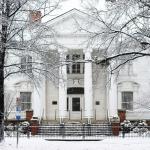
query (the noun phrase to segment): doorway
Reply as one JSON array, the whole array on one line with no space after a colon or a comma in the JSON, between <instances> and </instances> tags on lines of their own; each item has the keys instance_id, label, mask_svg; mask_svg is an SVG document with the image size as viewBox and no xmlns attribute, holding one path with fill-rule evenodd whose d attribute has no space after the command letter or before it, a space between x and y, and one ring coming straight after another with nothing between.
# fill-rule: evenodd
<instances>
[{"instance_id":1,"label":"doorway","mask_svg":"<svg viewBox=\"0 0 150 150\"><path fill-rule=\"evenodd\" d=\"M67 100L67 106L68 116L69 120L82 120L83 114L83 107L84 109L83 105L84 107L83 103L83 99L84 95L75 94L73 95L68 95Z\"/></svg>"}]
</instances>

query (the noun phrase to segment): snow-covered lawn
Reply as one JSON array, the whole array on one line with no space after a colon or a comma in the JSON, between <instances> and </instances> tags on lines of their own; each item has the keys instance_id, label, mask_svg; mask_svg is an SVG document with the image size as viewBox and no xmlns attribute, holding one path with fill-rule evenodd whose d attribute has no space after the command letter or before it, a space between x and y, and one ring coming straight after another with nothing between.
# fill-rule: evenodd
<instances>
[{"instance_id":1,"label":"snow-covered lawn","mask_svg":"<svg viewBox=\"0 0 150 150\"><path fill-rule=\"evenodd\" d=\"M0 144L0 150L149 150L150 148L150 138L146 137L138 137L124 138L124 139L120 137L121 138L110 137L112 138L101 138L104 140L100 141L50 141L44 140L48 138L40 137L33 137L29 138L24 137L20 138L19 139L19 144L17 149L16 142L16 138L5 138L5 141L1 143Z\"/></svg>"}]
</instances>

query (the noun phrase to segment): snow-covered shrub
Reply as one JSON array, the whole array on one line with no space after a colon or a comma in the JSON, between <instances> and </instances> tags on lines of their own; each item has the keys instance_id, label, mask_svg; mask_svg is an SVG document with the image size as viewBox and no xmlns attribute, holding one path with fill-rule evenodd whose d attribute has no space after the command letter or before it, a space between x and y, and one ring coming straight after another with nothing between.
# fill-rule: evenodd
<instances>
[{"instance_id":1,"label":"snow-covered shrub","mask_svg":"<svg viewBox=\"0 0 150 150\"><path fill-rule=\"evenodd\" d=\"M21 133L27 134L26 133L30 131L28 131L29 129L30 123L27 121L23 121L25 122L21 122L19 125L18 131Z\"/></svg>"},{"instance_id":2,"label":"snow-covered shrub","mask_svg":"<svg viewBox=\"0 0 150 150\"><path fill-rule=\"evenodd\" d=\"M131 131L132 125L130 121L128 120L123 120L125 121L121 123L121 128L122 132L127 133L129 133Z\"/></svg>"},{"instance_id":3,"label":"snow-covered shrub","mask_svg":"<svg viewBox=\"0 0 150 150\"><path fill-rule=\"evenodd\" d=\"M133 131L134 133L138 133L139 135L143 135L143 134L148 132L148 128L146 127L148 127L146 122L144 121L138 121L140 122L135 122L133 125Z\"/></svg>"}]
</instances>

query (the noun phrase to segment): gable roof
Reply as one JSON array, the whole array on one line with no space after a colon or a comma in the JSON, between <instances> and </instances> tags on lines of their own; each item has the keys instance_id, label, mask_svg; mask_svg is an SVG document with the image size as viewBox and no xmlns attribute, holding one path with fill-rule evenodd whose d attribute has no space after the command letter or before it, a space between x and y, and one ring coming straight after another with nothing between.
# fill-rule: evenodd
<instances>
[{"instance_id":1,"label":"gable roof","mask_svg":"<svg viewBox=\"0 0 150 150\"><path fill-rule=\"evenodd\" d=\"M68 16L76 15L81 17L85 17L90 16L88 14L79 10L75 8L74 8L70 10L56 17L55 17L52 19L48 21L48 24L52 25L64 19L65 18L70 17ZM91 15L90 18L92 18Z\"/></svg>"}]
</instances>

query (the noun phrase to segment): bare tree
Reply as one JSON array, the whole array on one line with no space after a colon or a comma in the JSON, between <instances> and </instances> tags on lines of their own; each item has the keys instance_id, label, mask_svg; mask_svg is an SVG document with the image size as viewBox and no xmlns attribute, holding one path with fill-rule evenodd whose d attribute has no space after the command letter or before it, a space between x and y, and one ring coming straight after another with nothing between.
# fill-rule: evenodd
<instances>
[{"instance_id":1,"label":"bare tree","mask_svg":"<svg viewBox=\"0 0 150 150\"><path fill-rule=\"evenodd\" d=\"M92 4L86 5L86 9L89 15L91 15L93 18L92 22L89 23L93 24L94 23L99 24L99 30L94 31L86 29L82 26L81 30L86 30L90 35L90 41L91 43L95 43L98 49L105 49L105 51L103 59L98 59L98 57L96 57L95 62L98 64L104 63L109 64L110 72L114 72L122 67L121 66L138 58L146 56L150 56L150 50L149 52L150 44L150 25L149 27L150 19L150 2L146 0L107 0L106 3L106 8L102 10L99 10L96 6L92 6Z\"/></svg>"},{"instance_id":2,"label":"bare tree","mask_svg":"<svg viewBox=\"0 0 150 150\"><path fill-rule=\"evenodd\" d=\"M4 111L4 80L14 75L18 74L22 75L23 74L34 81L40 77L44 75L50 78L57 78L57 68L59 64L60 66L59 57L57 51L49 51L51 45L52 46L56 47L57 43L53 40L47 40L47 37L54 37L55 32L52 28L48 27L48 21L50 18L50 14L54 12L55 10L59 8L59 3L60 5L61 0L42 0L38 1L34 0L1 0L0 5L0 37L0 142L4 137L3 133ZM41 22L41 19L46 20L43 22ZM32 58L34 55L34 59ZM22 59L22 61L19 60Z\"/></svg>"},{"instance_id":3,"label":"bare tree","mask_svg":"<svg viewBox=\"0 0 150 150\"><path fill-rule=\"evenodd\" d=\"M13 108L16 108L16 103L14 103L15 93L16 95L16 93L9 91L5 91L4 98L5 96L4 110L4 117L6 125L11 112L15 109Z\"/></svg>"}]
</instances>

